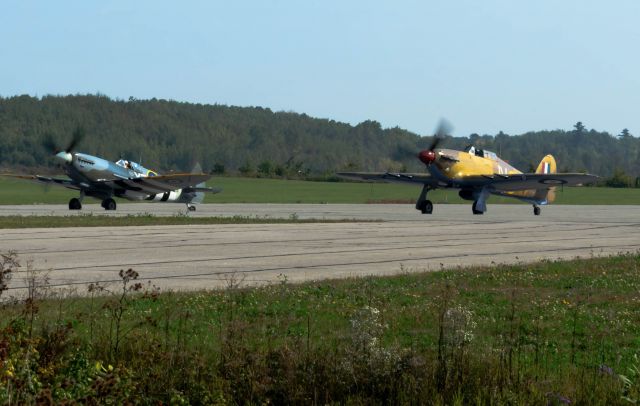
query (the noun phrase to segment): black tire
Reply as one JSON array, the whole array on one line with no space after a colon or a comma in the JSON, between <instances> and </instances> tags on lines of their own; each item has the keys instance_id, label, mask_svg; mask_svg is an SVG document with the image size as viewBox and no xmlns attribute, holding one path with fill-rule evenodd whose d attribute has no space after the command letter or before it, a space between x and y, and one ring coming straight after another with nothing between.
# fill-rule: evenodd
<instances>
[{"instance_id":1,"label":"black tire","mask_svg":"<svg viewBox=\"0 0 640 406\"><path fill-rule=\"evenodd\" d=\"M539 216L541 213L541 208L538 206L534 206L534 215Z\"/></svg>"},{"instance_id":2,"label":"black tire","mask_svg":"<svg viewBox=\"0 0 640 406\"><path fill-rule=\"evenodd\" d=\"M70 200L68 205L69 209L70 210L80 210L82 207L80 200L77 198L73 198L71 199Z\"/></svg>"},{"instance_id":3,"label":"black tire","mask_svg":"<svg viewBox=\"0 0 640 406\"><path fill-rule=\"evenodd\" d=\"M196 210L196 206L188 206L188 211L195 212Z\"/></svg>"},{"instance_id":4,"label":"black tire","mask_svg":"<svg viewBox=\"0 0 640 406\"><path fill-rule=\"evenodd\" d=\"M424 214L432 214L433 210L433 203L429 200L425 200L421 206L421 212Z\"/></svg>"},{"instance_id":5,"label":"black tire","mask_svg":"<svg viewBox=\"0 0 640 406\"><path fill-rule=\"evenodd\" d=\"M481 215L485 213L476 209L477 204L477 200L476 202L475 200L472 206L472 211L474 215Z\"/></svg>"},{"instance_id":6,"label":"black tire","mask_svg":"<svg viewBox=\"0 0 640 406\"><path fill-rule=\"evenodd\" d=\"M419 202L416 204L416 208L423 214L431 214L433 210L433 206L432 202L428 200L424 200L424 201Z\"/></svg>"},{"instance_id":7,"label":"black tire","mask_svg":"<svg viewBox=\"0 0 640 406\"><path fill-rule=\"evenodd\" d=\"M109 198L104 200L103 199L102 206L105 210L112 211L116 210L117 204L116 206L116 202L113 199Z\"/></svg>"}]
</instances>

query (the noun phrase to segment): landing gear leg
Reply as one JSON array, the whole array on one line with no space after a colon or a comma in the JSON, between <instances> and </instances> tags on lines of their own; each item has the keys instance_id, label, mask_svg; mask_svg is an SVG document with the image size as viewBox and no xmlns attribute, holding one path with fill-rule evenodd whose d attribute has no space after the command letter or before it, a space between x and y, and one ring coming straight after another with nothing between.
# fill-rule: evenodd
<instances>
[{"instance_id":1,"label":"landing gear leg","mask_svg":"<svg viewBox=\"0 0 640 406\"><path fill-rule=\"evenodd\" d=\"M101 205L105 210L112 211L116 210L116 208L117 206L115 201L111 198L106 198L108 199L103 200Z\"/></svg>"},{"instance_id":2,"label":"landing gear leg","mask_svg":"<svg viewBox=\"0 0 640 406\"><path fill-rule=\"evenodd\" d=\"M484 214L484 212L480 210L477 209L478 203L478 201L474 201L473 205L472 206L472 211L474 215L480 215Z\"/></svg>"},{"instance_id":3,"label":"landing gear leg","mask_svg":"<svg viewBox=\"0 0 640 406\"><path fill-rule=\"evenodd\" d=\"M541 208L539 206L535 205L533 205L533 207L534 215L539 216L541 213Z\"/></svg>"},{"instance_id":4,"label":"landing gear leg","mask_svg":"<svg viewBox=\"0 0 640 406\"><path fill-rule=\"evenodd\" d=\"M415 206L417 210L421 211L422 214L432 214L433 210L433 203L429 200L426 199L427 194L431 187L425 184L417 201Z\"/></svg>"},{"instance_id":5,"label":"landing gear leg","mask_svg":"<svg viewBox=\"0 0 640 406\"><path fill-rule=\"evenodd\" d=\"M472 211L474 215L482 215L487 209L486 202L489 196L489 191L485 186L480 192L472 206Z\"/></svg>"}]
</instances>

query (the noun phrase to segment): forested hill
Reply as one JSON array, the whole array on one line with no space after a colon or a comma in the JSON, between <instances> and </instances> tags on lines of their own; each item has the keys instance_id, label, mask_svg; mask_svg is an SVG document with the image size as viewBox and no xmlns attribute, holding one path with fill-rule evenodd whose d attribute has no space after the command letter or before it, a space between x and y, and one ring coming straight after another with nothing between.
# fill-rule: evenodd
<instances>
[{"instance_id":1,"label":"forested hill","mask_svg":"<svg viewBox=\"0 0 640 406\"><path fill-rule=\"evenodd\" d=\"M20 167L35 168L52 167L56 164L42 144L49 133L54 136L60 146L65 146L78 124L84 128L86 136L77 150L115 160L121 157L141 161L144 165L161 171L190 169L194 162L200 162L205 171L219 170L251 172L259 168L280 168L280 172L307 172L322 174L340 170L423 170L414 155L432 140L398 128L382 129L377 121L365 121L355 126L330 120L313 118L306 115L288 112L274 112L267 108L193 104L162 100L115 100L99 95L33 97L23 96L0 98L0 166L6 169ZM459 149L471 143L494 151L515 166L525 171L534 167L545 154L552 153L558 161L559 170L586 171L609 177L617 167L633 177L640 176L640 139L630 136L613 136L607 133L588 130L578 123L571 132L561 130L530 132L516 137L504 134L448 138L444 146Z\"/></svg>"}]
</instances>

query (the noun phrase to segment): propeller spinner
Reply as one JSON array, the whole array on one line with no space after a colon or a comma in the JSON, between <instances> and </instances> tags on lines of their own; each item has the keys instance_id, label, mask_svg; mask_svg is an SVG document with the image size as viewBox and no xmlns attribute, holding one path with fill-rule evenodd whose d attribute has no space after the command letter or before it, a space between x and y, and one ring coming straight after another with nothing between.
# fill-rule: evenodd
<instances>
[{"instance_id":1,"label":"propeller spinner","mask_svg":"<svg viewBox=\"0 0 640 406\"><path fill-rule=\"evenodd\" d=\"M450 133L452 128L450 124L442 118L434 135L434 138L429 148L421 151L418 155L418 158L427 166L432 164L436 159L436 155L435 150L438 146L438 145L444 141L446 136Z\"/></svg>"},{"instance_id":2,"label":"propeller spinner","mask_svg":"<svg viewBox=\"0 0 640 406\"><path fill-rule=\"evenodd\" d=\"M423 150L417 155L421 162L422 162L426 165L430 165L432 163L436 160L436 155L434 151L432 150Z\"/></svg>"},{"instance_id":3,"label":"propeller spinner","mask_svg":"<svg viewBox=\"0 0 640 406\"><path fill-rule=\"evenodd\" d=\"M73 132L71 141L65 148L61 149L57 146L51 135L49 133L45 138L43 144L45 148L55 155L55 157L67 163L71 163L73 159L72 153L75 149L78 144L84 137L85 133L82 127L78 126Z\"/></svg>"}]
</instances>

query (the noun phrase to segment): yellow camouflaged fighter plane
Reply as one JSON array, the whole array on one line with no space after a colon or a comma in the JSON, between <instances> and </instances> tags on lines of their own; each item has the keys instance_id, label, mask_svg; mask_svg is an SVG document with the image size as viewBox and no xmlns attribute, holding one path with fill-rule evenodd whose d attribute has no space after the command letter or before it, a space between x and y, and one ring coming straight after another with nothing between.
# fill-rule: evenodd
<instances>
[{"instance_id":1,"label":"yellow camouflaged fighter plane","mask_svg":"<svg viewBox=\"0 0 640 406\"><path fill-rule=\"evenodd\" d=\"M598 176L580 173L556 173L556 162L552 155L546 155L539 164L535 173L523 173L502 160L493 152L469 146L463 151L436 148L444 139L447 126L442 122L429 148L420 152L417 157L426 165L427 173L388 173L343 172L336 174L342 178L361 180L379 180L423 185L422 191L416 203L416 209L425 214L432 214L433 204L427 197L428 191L439 188L452 188L459 189L459 196L463 199L473 201L472 210L474 214L482 214L487 210L486 202L490 194L515 198L532 204L534 215L541 215L541 206L553 202L555 198L555 188L560 185L575 186L596 182Z\"/></svg>"}]
</instances>

